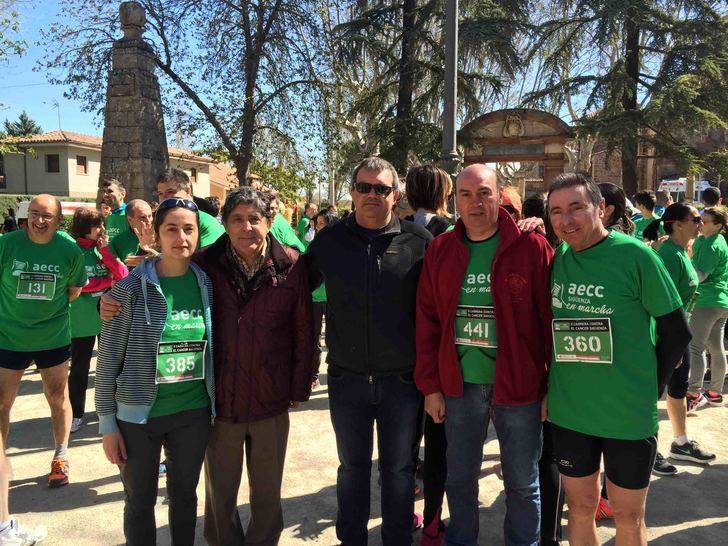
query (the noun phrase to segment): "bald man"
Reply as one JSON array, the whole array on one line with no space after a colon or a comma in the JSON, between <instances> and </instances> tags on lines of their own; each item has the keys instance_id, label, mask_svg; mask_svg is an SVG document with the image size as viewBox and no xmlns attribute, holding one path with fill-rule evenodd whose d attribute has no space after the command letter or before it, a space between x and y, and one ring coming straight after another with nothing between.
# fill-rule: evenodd
<instances>
[{"instance_id":1,"label":"bald man","mask_svg":"<svg viewBox=\"0 0 728 546\"><path fill-rule=\"evenodd\" d=\"M133 199L127 203L125 213L130 229L122 231L109 245L111 252L121 261L125 264L130 271L148 257L156 256L157 252L150 246L155 242L152 228L153 214L151 207L147 202L141 199Z\"/></svg>"},{"instance_id":2,"label":"bald man","mask_svg":"<svg viewBox=\"0 0 728 546\"><path fill-rule=\"evenodd\" d=\"M447 475L445 486L450 512L450 521L445 536L445 544L474 545L478 543L478 488L484 443L491 414L498 434L506 498L505 545L535 545L539 543L540 520L540 496L538 464L542 445L541 402L545 391L547 365L550 358L550 308L549 271L553 253L545 238L533 233L522 233L506 209L499 205L501 192L495 171L477 163L464 169L456 181L456 204L461 216L453 230L434 239L426 253L418 288L416 325L417 357L415 371L415 384L425 396L425 409L435 426L444 426L447 443L446 457ZM423 531L434 538L443 531L436 521Z\"/></svg>"},{"instance_id":3,"label":"bald man","mask_svg":"<svg viewBox=\"0 0 728 546\"><path fill-rule=\"evenodd\" d=\"M0 238L0 354L0 429L3 439L7 441L10 411L17 394L23 373L34 361L41 375L45 395L50 407L55 449L49 480L49 487L59 487L68 483L68 466L67 449L72 415L67 386L70 345L69 302L78 297L87 281L82 251L74 242L58 233L62 218L61 203L56 197L43 194L36 197L30 202L27 227Z\"/></svg>"}]
</instances>

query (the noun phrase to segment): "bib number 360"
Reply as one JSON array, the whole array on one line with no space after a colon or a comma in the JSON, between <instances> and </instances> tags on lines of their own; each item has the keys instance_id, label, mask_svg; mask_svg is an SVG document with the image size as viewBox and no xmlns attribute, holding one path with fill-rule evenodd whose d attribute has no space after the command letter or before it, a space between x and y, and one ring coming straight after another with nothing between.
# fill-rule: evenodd
<instances>
[{"instance_id":1,"label":"bib number 360","mask_svg":"<svg viewBox=\"0 0 728 546\"><path fill-rule=\"evenodd\" d=\"M607 318L597 318L593 319L554 319L552 323L555 362L607 363L611 364L613 360L613 353L611 327L611 320Z\"/></svg>"},{"instance_id":2,"label":"bib number 360","mask_svg":"<svg viewBox=\"0 0 728 546\"><path fill-rule=\"evenodd\" d=\"M165 384L204 379L204 357L207 341L160 342L158 348L155 384Z\"/></svg>"}]
</instances>

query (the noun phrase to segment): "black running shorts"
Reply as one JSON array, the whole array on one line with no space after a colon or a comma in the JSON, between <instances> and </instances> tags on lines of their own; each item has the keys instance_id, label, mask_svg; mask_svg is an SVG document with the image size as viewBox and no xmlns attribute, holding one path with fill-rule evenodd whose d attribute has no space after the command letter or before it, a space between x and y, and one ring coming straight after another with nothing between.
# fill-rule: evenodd
<instances>
[{"instance_id":1,"label":"black running shorts","mask_svg":"<svg viewBox=\"0 0 728 546\"><path fill-rule=\"evenodd\" d=\"M613 484L626 489L639 490L648 486L657 451L657 437L653 436L638 440L626 440L597 437L558 426L552 423L551 427L554 455L561 474L574 478L590 476L599 470L601 457L603 456L606 476Z\"/></svg>"},{"instance_id":2,"label":"black running shorts","mask_svg":"<svg viewBox=\"0 0 728 546\"><path fill-rule=\"evenodd\" d=\"M0 368L19 371L27 369L34 361L38 369L47 369L64 363L70 359L70 345L65 346L53 349L27 352L22 352L3 349L0 349Z\"/></svg>"}]
</instances>

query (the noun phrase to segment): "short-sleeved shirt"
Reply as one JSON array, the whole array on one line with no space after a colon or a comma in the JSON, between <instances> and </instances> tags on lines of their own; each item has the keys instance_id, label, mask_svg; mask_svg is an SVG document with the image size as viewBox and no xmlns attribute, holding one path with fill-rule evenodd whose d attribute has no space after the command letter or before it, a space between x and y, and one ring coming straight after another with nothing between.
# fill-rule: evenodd
<instances>
[{"instance_id":1,"label":"short-sleeved shirt","mask_svg":"<svg viewBox=\"0 0 728 546\"><path fill-rule=\"evenodd\" d=\"M301 252L305 252L306 248L298 238L295 231L281 213L277 213L273 220L271 227L270 232L276 239L280 243L290 247L295 248Z\"/></svg>"},{"instance_id":2,"label":"short-sleeved shirt","mask_svg":"<svg viewBox=\"0 0 728 546\"><path fill-rule=\"evenodd\" d=\"M643 233L646 228L653 222L660 219L660 215L654 214L652 218L641 218L635 221L635 229L633 235L636 239L643 240ZM661 236L665 234L664 229L661 224L659 230L659 235Z\"/></svg>"},{"instance_id":3,"label":"short-sleeved shirt","mask_svg":"<svg viewBox=\"0 0 728 546\"><path fill-rule=\"evenodd\" d=\"M668 314L681 307L680 297L664 265L655 252L634 238L612 230L601 242L581 252L576 252L564 243L556 249L552 270L553 356L549 377L548 408L550 420L559 426L598 437L631 440L643 439L655 434L658 428L656 339L654 318Z\"/></svg>"},{"instance_id":4,"label":"short-sleeved shirt","mask_svg":"<svg viewBox=\"0 0 728 546\"><path fill-rule=\"evenodd\" d=\"M497 233L487 240L478 242L466 241L469 253L469 261L462 283L455 321L455 337L456 347L462 370L463 382L481 384L492 384L494 380L497 343L493 301L490 278L491 265L498 247L499 237Z\"/></svg>"},{"instance_id":5,"label":"short-sleeved shirt","mask_svg":"<svg viewBox=\"0 0 728 546\"><path fill-rule=\"evenodd\" d=\"M204 317L204 308L196 276L191 269L185 275L177 277L164 277L159 279L161 289L167 303L167 316L160 342L200 341L207 338ZM207 407L210 403L204 379L175 383L159 384L157 396L149 414L149 418L173 414L183 411Z\"/></svg>"},{"instance_id":6,"label":"short-sleeved shirt","mask_svg":"<svg viewBox=\"0 0 728 546\"><path fill-rule=\"evenodd\" d=\"M225 230L221 223L214 217L200 209L199 214L199 233L198 248L206 247L214 243L225 231Z\"/></svg>"},{"instance_id":7,"label":"short-sleeved shirt","mask_svg":"<svg viewBox=\"0 0 728 546\"><path fill-rule=\"evenodd\" d=\"M24 229L5 235L0 242L0 349L29 352L58 348L71 344L68 287L83 287L87 280L83 253L77 245L57 234L46 244L39 244L32 241Z\"/></svg>"},{"instance_id":8,"label":"short-sleeved shirt","mask_svg":"<svg viewBox=\"0 0 728 546\"><path fill-rule=\"evenodd\" d=\"M125 231L131 231L126 216L126 205L122 204L120 208L110 213L105 220L105 230L109 240L111 242L118 236Z\"/></svg>"},{"instance_id":9,"label":"short-sleeved shirt","mask_svg":"<svg viewBox=\"0 0 728 546\"><path fill-rule=\"evenodd\" d=\"M694 241L692 262L695 269L708 276L699 284L698 290L699 294L696 300L695 308L717 307L728 308L728 246L723 235L719 233L709 237L699 237Z\"/></svg>"},{"instance_id":10,"label":"short-sleeved shirt","mask_svg":"<svg viewBox=\"0 0 728 546\"><path fill-rule=\"evenodd\" d=\"M698 276L692 264L685 248L668 239L659 248L658 253L664 264L680 296L684 308L688 311L692 308L693 298L697 290L699 281Z\"/></svg>"},{"instance_id":11,"label":"short-sleeved shirt","mask_svg":"<svg viewBox=\"0 0 728 546\"><path fill-rule=\"evenodd\" d=\"M101 332L102 324L98 311L99 298L103 294L103 290L95 293L83 293L70 304L71 339L75 338L95 336ZM96 247L81 249L83 253L86 274L89 280L107 277L109 272L102 260L101 255Z\"/></svg>"},{"instance_id":12,"label":"short-sleeved shirt","mask_svg":"<svg viewBox=\"0 0 728 546\"><path fill-rule=\"evenodd\" d=\"M130 255L135 255L140 251L139 240L133 231L130 228L129 230L122 232L109 243L109 248L112 254L122 262Z\"/></svg>"}]
</instances>

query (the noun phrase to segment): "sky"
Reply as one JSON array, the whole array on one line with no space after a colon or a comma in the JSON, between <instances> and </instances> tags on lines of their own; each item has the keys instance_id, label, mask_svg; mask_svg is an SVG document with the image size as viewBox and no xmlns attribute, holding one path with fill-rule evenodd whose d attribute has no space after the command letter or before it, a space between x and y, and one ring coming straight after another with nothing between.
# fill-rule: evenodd
<instances>
[{"instance_id":1,"label":"sky","mask_svg":"<svg viewBox=\"0 0 728 546\"><path fill-rule=\"evenodd\" d=\"M24 109L45 131L58 130L60 114L60 128L81 133L101 135L102 129L95 120L92 113L82 112L79 103L63 98L64 86L50 85L43 73L33 71L37 61L42 57L42 48L34 44L39 38L39 29L48 27L58 15L59 9L57 0L30 0L17 6L20 16L20 34L29 46L24 56L11 58L5 66L0 67L1 80L0 87L0 121L7 119L14 121ZM59 104L58 110L53 106L54 100Z\"/></svg>"}]
</instances>

